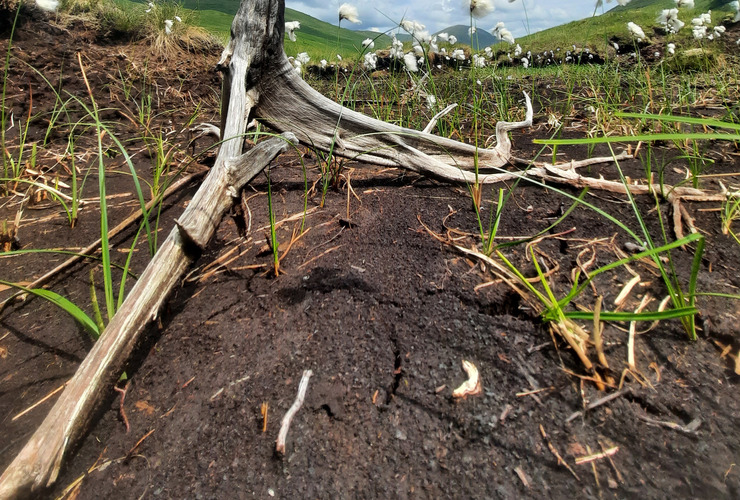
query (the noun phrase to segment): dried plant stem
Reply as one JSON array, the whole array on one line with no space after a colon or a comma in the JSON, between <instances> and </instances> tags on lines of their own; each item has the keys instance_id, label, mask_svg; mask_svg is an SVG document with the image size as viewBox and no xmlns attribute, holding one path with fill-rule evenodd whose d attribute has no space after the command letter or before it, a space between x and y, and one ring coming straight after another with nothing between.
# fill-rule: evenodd
<instances>
[{"instance_id":1,"label":"dried plant stem","mask_svg":"<svg viewBox=\"0 0 740 500\"><path fill-rule=\"evenodd\" d=\"M578 457L574 460L576 465L580 465L593 462L599 460L612 456L618 452L620 447L614 446L599 453L591 454L582 457Z\"/></svg>"},{"instance_id":2,"label":"dried plant stem","mask_svg":"<svg viewBox=\"0 0 740 500\"><path fill-rule=\"evenodd\" d=\"M602 335L603 331L603 326L600 321L600 314L603 297L599 296L596 300L596 303L594 309L594 318L593 337L594 347L596 351L599 362L603 367L607 369L609 368L608 363L603 350L603 339Z\"/></svg>"},{"instance_id":3,"label":"dried plant stem","mask_svg":"<svg viewBox=\"0 0 740 500\"><path fill-rule=\"evenodd\" d=\"M67 383L64 383L49 393L41 399L16 415L10 421L14 421L20 418L24 415L28 413L52 397L60 391L65 387Z\"/></svg>"},{"instance_id":4,"label":"dried plant stem","mask_svg":"<svg viewBox=\"0 0 740 500\"><path fill-rule=\"evenodd\" d=\"M562 465L580 482L580 478L577 474L568 464L562 457L556 449L550 440L543 427L540 423L539 428L542 436L545 440L548 448L558 461L558 465Z\"/></svg>"},{"instance_id":5,"label":"dried plant stem","mask_svg":"<svg viewBox=\"0 0 740 500\"><path fill-rule=\"evenodd\" d=\"M297 395L293 404L285 415L282 420L281 426L276 443L276 451L281 454L285 455L285 443L291 422L295 415L303 404L308 385L309 380L312 375L312 370L305 370L301 379Z\"/></svg>"},{"instance_id":6,"label":"dried plant stem","mask_svg":"<svg viewBox=\"0 0 740 500\"><path fill-rule=\"evenodd\" d=\"M606 387L600 375L595 369L585 350L585 344L584 340L588 337L579 326L566 318L565 321L552 322L550 325L552 330L558 333L561 337L565 339L570 346L574 351L588 372L592 375L593 379L596 384L598 389L603 391Z\"/></svg>"},{"instance_id":7,"label":"dried plant stem","mask_svg":"<svg viewBox=\"0 0 740 500\"><path fill-rule=\"evenodd\" d=\"M626 388L610 394L591 403L585 408L585 411L589 411L620 397L626 394L631 394L631 388ZM566 423L570 422L575 419L584 414L584 411L576 411L568 417L565 421Z\"/></svg>"},{"instance_id":8,"label":"dried plant stem","mask_svg":"<svg viewBox=\"0 0 740 500\"><path fill-rule=\"evenodd\" d=\"M631 371L635 371L636 367L635 363L634 346L634 340L636 329L636 321L631 321L629 326L628 349L628 356L627 363ZM646 306L650 299L649 294L645 294L639 306L635 311L637 313L641 312Z\"/></svg>"}]
</instances>

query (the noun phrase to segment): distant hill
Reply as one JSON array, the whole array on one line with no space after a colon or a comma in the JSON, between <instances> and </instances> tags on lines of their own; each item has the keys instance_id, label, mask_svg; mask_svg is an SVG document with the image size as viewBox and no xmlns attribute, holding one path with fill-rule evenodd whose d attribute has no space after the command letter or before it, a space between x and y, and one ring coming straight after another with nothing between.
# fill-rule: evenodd
<instances>
[{"instance_id":1,"label":"distant hill","mask_svg":"<svg viewBox=\"0 0 740 500\"><path fill-rule=\"evenodd\" d=\"M300 29L296 32L297 42L285 42L285 48L287 55L293 55L291 51L295 49L299 52L305 51L310 54L325 54L321 57L328 59L335 57L338 38L338 26L320 20L292 9L286 8L285 15L285 21L299 21L301 25ZM357 31L341 28L339 32L339 52L350 55L361 49L362 42L368 38L374 40L376 49L390 46L391 38L384 34L368 31ZM327 55L327 51L332 52Z\"/></svg>"},{"instance_id":2,"label":"distant hill","mask_svg":"<svg viewBox=\"0 0 740 500\"><path fill-rule=\"evenodd\" d=\"M475 50L481 50L486 47L499 43L501 41L489 32L481 28L477 29L472 38L472 43L469 33L469 26L463 25L453 25L434 34L445 32L450 35L454 35L457 39L458 43L471 46Z\"/></svg>"},{"instance_id":3,"label":"distant hill","mask_svg":"<svg viewBox=\"0 0 740 500\"><path fill-rule=\"evenodd\" d=\"M435 33L432 35L437 35L440 33L446 33L450 35L454 35L457 39L457 43L472 46L480 50L495 44L500 43L500 40L489 32L479 28L474 35L473 40L474 44L471 44L471 40L468 32L470 26L462 25L450 26ZM401 30L396 36L399 41L406 42L411 42L412 38L409 34Z\"/></svg>"},{"instance_id":4,"label":"distant hill","mask_svg":"<svg viewBox=\"0 0 740 500\"><path fill-rule=\"evenodd\" d=\"M599 8L596 16L572 22L535 33L517 40L525 51L553 50L559 47L568 49L574 44L580 47L588 47L600 51L606 50L614 41L622 45L633 43L627 31L627 22L633 22L641 26L650 39L660 30L656 18L663 9L675 8L676 4L674 0L633 0L625 6L618 5L602 14ZM679 18L687 24L675 37L673 41L679 44L683 41L691 43L691 19L708 10L712 10L712 20L714 25L732 17L729 0L695 0L695 9L679 9Z\"/></svg>"},{"instance_id":5,"label":"distant hill","mask_svg":"<svg viewBox=\"0 0 740 500\"><path fill-rule=\"evenodd\" d=\"M525 51L553 50L559 47L568 49L574 44L581 48L589 47L600 52L608 50L612 42L618 42L621 47L632 43L626 28L627 22L632 21L643 27L648 37L654 35L658 27L655 20L662 9L675 7L675 0L633 0L625 6L617 6L602 14L599 9L598 15L516 39ZM299 21L302 27L296 32L297 42L285 41L285 51L290 57L306 51L314 62L321 60L336 61L338 53L344 58L356 59L361 57L363 40L367 38L375 39L375 49L387 48L390 44L390 37L369 31L356 31L342 27L339 31L336 25L322 21L292 9L286 8L285 21ZM240 0L181 0L184 6L199 12L199 24L225 41L228 37L230 26L239 5ZM681 9L680 17L688 25L678 35L678 40L691 38L690 19L711 8L713 23L732 17L728 0L695 0L695 10ZM436 33L445 32L456 37L459 44L469 45L475 50L502 43L488 31L480 29L475 33L471 44L467 24L448 27ZM397 36L400 41L411 42L411 37L401 30ZM134 0L145 5L147 0ZM116 0L124 3L128 0Z\"/></svg>"},{"instance_id":6,"label":"distant hill","mask_svg":"<svg viewBox=\"0 0 740 500\"><path fill-rule=\"evenodd\" d=\"M287 55L294 56L301 52L307 52L314 63L324 58L330 61L335 60L338 52L344 57L353 57L358 56L362 50L362 42L368 38L375 40L375 48L383 48L390 46L391 40L389 36L369 31L354 31L343 27L338 31L337 26L317 19L290 8L285 8L285 21L299 21L301 25L300 29L296 31L296 43L286 40L285 49ZM240 4L240 0L180 0L184 7L197 11L199 15L199 24L225 41L228 37L233 18ZM150 0L133 0L137 3L145 4Z\"/></svg>"}]
</instances>

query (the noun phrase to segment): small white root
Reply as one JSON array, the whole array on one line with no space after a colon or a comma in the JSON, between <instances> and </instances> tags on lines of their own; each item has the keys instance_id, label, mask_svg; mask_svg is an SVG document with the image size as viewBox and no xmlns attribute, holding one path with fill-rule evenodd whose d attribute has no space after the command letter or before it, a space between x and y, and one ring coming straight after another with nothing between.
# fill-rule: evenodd
<instances>
[{"instance_id":1,"label":"small white root","mask_svg":"<svg viewBox=\"0 0 740 500\"><path fill-rule=\"evenodd\" d=\"M480 384L478 369L470 362L463 359L462 364L464 370L468 376L468 379L461 385L453 391L452 396L456 398L465 397L469 395L475 395L481 393L481 382Z\"/></svg>"},{"instance_id":2,"label":"small white root","mask_svg":"<svg viewBox=\"0 0 740 500\"><path fill-rule=\"evenodd\" d=\"M190 128L189 131L194 134L196 139L202 137L211 135L217 138L220 138L221 131L219 127L215 125L208 123L204 122Z\"/></svg>"},{"instance_id":3,"label":"small white root","mask_svg":"<svg viewBox=\"0 0 740 500\"><path fill-rule=\"evenodd\" d=\"M447 114L454 109L459 104L454 103L449 105L435 115L430 121L427 126L423 129L423 133L428 133L430 134L440 118Z\"/></svg>"},{"instance_id":4,"label":"small white root","mask_svg":"<svg viewBox=\"0 0 740 500\"><path fill-rule=\"evenodd\" d=\"M623 288L617 297L614 301L614 304L619 307L621 307L628 297L634 287L641 281L641 277L637 274L634 274L633 278L628 281Z\"/></svg>"},{"instance_id":5,"label":"small white root","mask_svg":"<svg viewBox=\"0 0 740 500\"><path fill-rule=\"evenodd\" d=\"M312 370L305 370L299 385L298 393L294 402L285 415L282 420L281 426L276 443L276 451L281 454L285 455L285 444L290 424L294 416L303 404L307 390L309 380L312 375Z\"/></svg>"}]
</instances>

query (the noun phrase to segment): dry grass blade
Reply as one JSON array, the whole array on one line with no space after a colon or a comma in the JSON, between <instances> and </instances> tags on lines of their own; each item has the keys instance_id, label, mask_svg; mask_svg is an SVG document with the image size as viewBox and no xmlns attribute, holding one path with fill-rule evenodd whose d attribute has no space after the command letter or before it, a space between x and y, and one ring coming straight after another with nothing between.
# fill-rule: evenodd
<instances>
[{"instance_id":1,"label":"dry grass blade","mask_svg":"<svg viewBox=\"0 0 740 500\"><path fill-rule=\"evenodd\" d=\"M147 432L144 436L139 439L129 451L127 454L127 457L131 457L141 444L150 436L154 433L156 429L151 429L151 430Z\"/></svg>"},{"instance_id":2,"label":"dry grass blade","mask_svg":"<svg viewBox=\"0 0 740 500\"><path fill-rule=\"evenodd\" d=\"M564 338L576 354L586 370L592 375L592 379L600 390L605 390L606 386L600 374L596 371L594 366L586 352L586 341L588 337L581 327L572 321L566 318L565 320L554 321L550 323L550 328Z\"/></svg>"},{"instance_id":3,"label":"dry grass blade","mask_svg":"<svg viewBox=\"0 0 740 500\"><path fill-rule=\"evenodd\" d=\"M546 433L542 424L540 424L539 427L542 436L545 440L549 450L554 455L558 462L558 465L562 465L580 482L580 478L577 474L562 457L554 446Z\"/></svg>"},{"instance_id":4,"label":"dry grass blade","mask_svg":"<svg viewBox=\"0 0 740 500\"><path fill-rule=\"evenodd\" d=\"M574 460L576 465L580 465L589 463L609 457L615 455L619 450L619 446L615 446L599 453L591 454L586 456L578 457Z\"/></svg>"},{"instance_id":5,"label":"dry grass blade","mask_svg":"<svg viewBox=\"0 0 740 500\"><path fill-rule=\"evenodd\" d=\"M627 299L633 288L641 281L641 277L637 273L633 273L634 275L624 286L614 301L614 306L621 307Z\"/></svg>"},{"instance_id":6,"label":"dry grass blade","mask_svg":"<svg viewBox=\"0 0 740 500\"><path fill-rule=\"evenodd\" d=\"M610 394L593 402L586 406L585 411L589 411L620 397L627 394L631 393L631 388L625 388ZM582 411L577 411L570 415L565 421L567 423L583 415L585 413Z\"/></svg>"},{"instance_id":7,"label":"dry grass blade","mask_svg":"<svg viewBox=\"0 0 740 500\"><path fill-rule=\"evenodd\" d=\"M697 434L697 429L701 426L702 422L701 418L696 418L686 425L684 425L669 421L665 421L654 419L638 413L637 417L650 425L662 427L681 432L686 434L693 435Z\"/></svg>"},{"instance_id":8,"label":"dry grass blade","mask_svg":"<svg viewBox=\"0 0 740 500\"><path fill-rule=\"evenodd\" d=\"M628 352L627 363L631 371L636 371L634 348L634 344L636 325L636 321L631 321L629 326L628 347ZM646 307L650 300L649 294L646 294L641 301L639 306L635 311L635 313L640 313Z\"/></svg>"},{"instance_id":9,"label":"dry grass blade","mask_svg":"<svg viewBox=\"0 0 740 500\"><path fill-rule=\"evenodd\" d=\"M526 291L516 285L514 281L518 278L506 268L494 260L482 253L456 245L450 244L457 250L463 253L477 258L484 262L496 271L490 271L498 277L520 295L527 303L531 307L539 314L542 310L541 306L535 301L531 297ZM539 281L539 277L533 278L534 282Z\"/></svg>"},{"instance_id":10,"label":"dry grass blade","mask_svg":"<svg viewBox=\"0 0 740 500\"><path fill-rule=\"evenodd\" d=\"M313 262L317 260L331 252L336 250L342 247L342 244L331 247L320 254L312 258L298 266L298 269L301 269L309 265Z\"/></svg>"},{"instance_id":11,"label":"dry grass blade","mask_svg":"<svg viewBox=\"0 0 740 500\"><path fill-rule=\"evenodd\" d=\"M24 415L28 413L52 397L60 391L67 385L65 383L55 389L38 401L29 407L12 417L11 421L14 421L20 418Z\"/></svg>"},{"instance_id":12,"label":"dry grass blade","mask_svg":"<svg viewBox=\"0 0 740 500\"><path fill-rule=\"evenodd\" d=\"M604 368L608 369L608 363L603 350L603 339L602 335L603 331L603 325L600 321L600 314L603 297L599 296L596 301L594 308L593 330L592 334L594 347L596 351L599 362Z\"/></svg>"},{"instance_id":13,"label":"dry grass blade","mask_svg":"<svg viewBox=\"0 0 740 500\"><path fill-rule=\"evenodd\" d=\"M276 229L280 227L287 222L291 222L299 220L303 218L316 212L320 208L316 206L309 209L304 212L300 212L284 218L279 221L275 221L275 227ZM271 225L266 225L256 229L257 232L261 232L269 229Z\"/></svg>"}]
</instances>

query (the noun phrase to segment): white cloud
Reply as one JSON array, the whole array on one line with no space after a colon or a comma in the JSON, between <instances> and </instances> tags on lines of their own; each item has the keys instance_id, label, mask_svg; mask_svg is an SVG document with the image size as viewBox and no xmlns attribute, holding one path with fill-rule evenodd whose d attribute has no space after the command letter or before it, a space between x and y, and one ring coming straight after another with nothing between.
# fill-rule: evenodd
<instances>
[{"instance_id":1,"label":"white cloud","mask_svg":"<svg viewBox=\"0 0 740 500\"><path fill-rule=\"evenodd\" d=\"M398 22L404 18L413 20L425 25L429 31L433 33L452 25L460 24L469 25L469 14L460 0L375 0L371 2L351 1L358 9L362 25L352 25L343 23L343 27L354 29L367 29L372 26L384 31L395 28ZM490 30L498 21L503 21L516 37L522 36L575 20L591 16L594 12L595 0L558 0L555 7L553 0L516 0L511 3L507 0L493 0L496 9L487 17L476 21L476 25L481 29ZM331 1L321 0L286 0L286 6L335 25L338 20L338 6L348 0Z\"/></svg>"}]
</instances>

